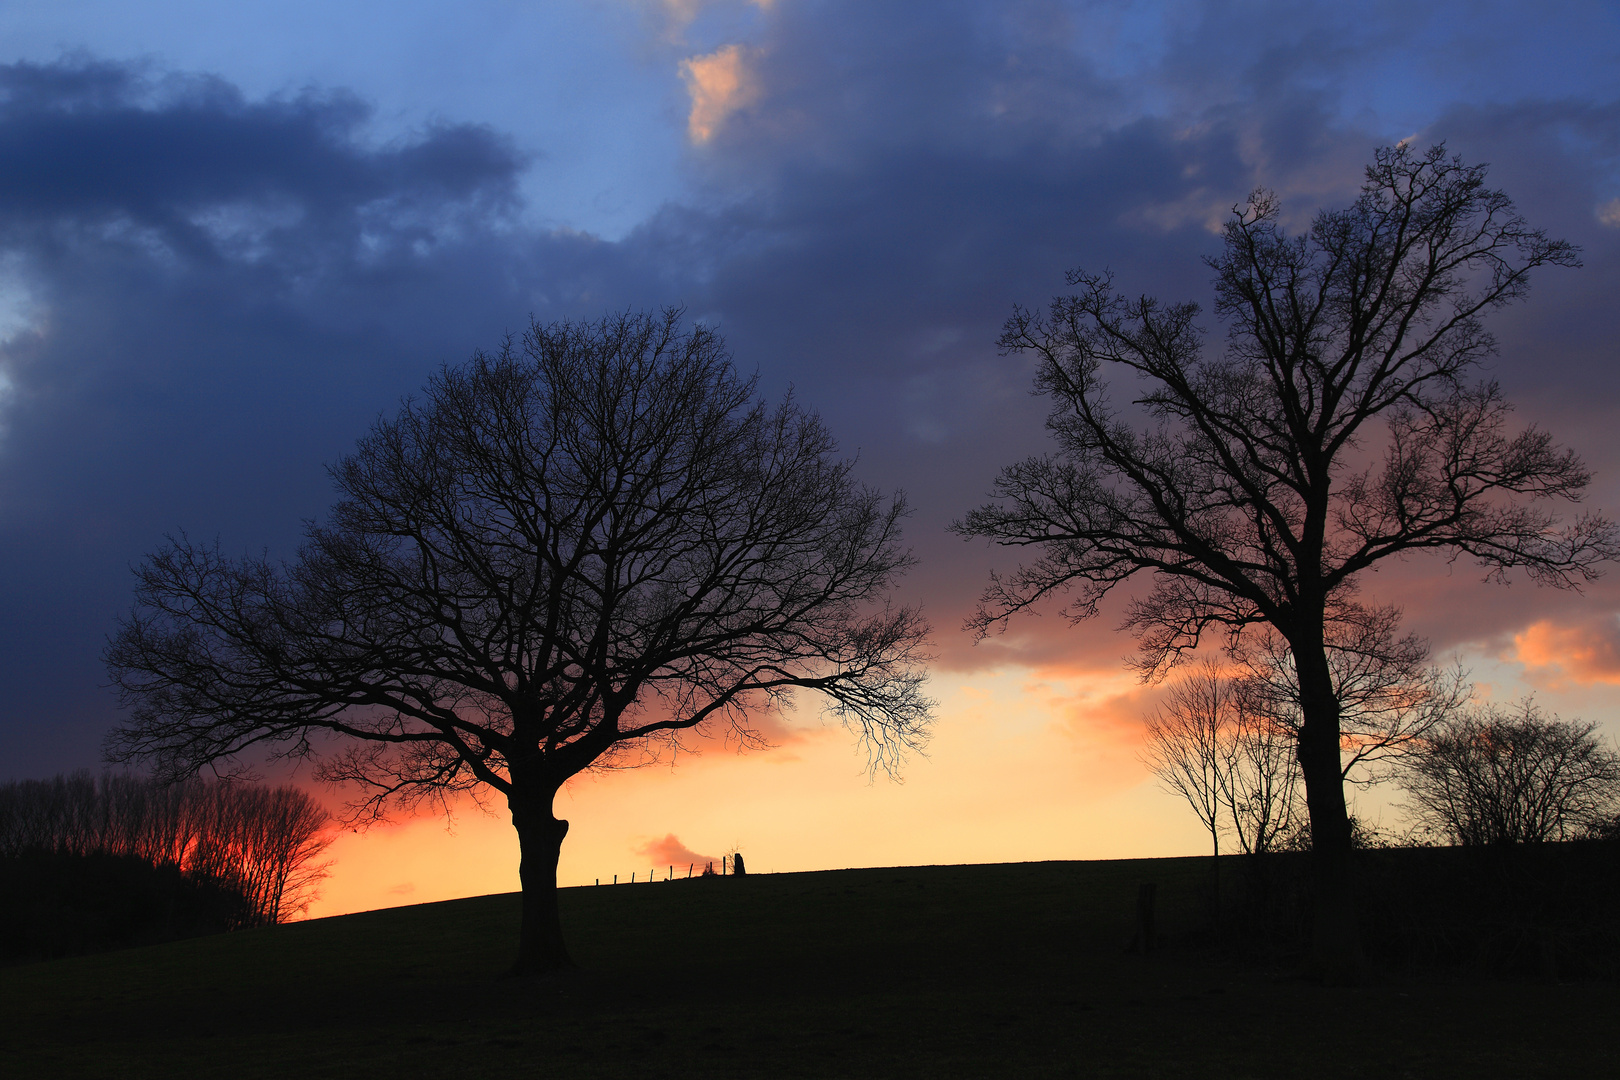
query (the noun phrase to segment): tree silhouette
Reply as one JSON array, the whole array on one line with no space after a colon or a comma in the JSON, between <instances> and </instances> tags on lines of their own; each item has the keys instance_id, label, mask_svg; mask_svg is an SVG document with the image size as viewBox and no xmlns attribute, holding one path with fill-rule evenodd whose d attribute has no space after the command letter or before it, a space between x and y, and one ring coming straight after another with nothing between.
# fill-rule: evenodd
<instances>
[{"instance_id":1,"label":"tree silhouette","mask_svg":"<svg viewBox=\"0 0 1620 1080\"><path fill-rule=\"evenodd\" d=\"M1620 805L1620 755L1599 740L1596 723L1548 718L1528 699L1516 713L1496 706L1453 719L1431 734L1405 762L1401 779L1416 800L1413 808L1422 826L1446 842L1475 846L1565 840L1600 829Z\"/></svg>"},{"instance_id":2,"label":"tree silhouette","mask_svg":"<svg viewBox=\"0 0 1620 1080\"><path fill-rule=\"evenodd\" d=\"M1341 718L1327 653L1336 628L1367 617L1355 594L1356 577L1389 557L1426 549L1475 558L1493 579L1519 569L1540 583L1576 587L1617 551L1613 525L1594 513L1562 526L1546 500L1579 500L1590 478L1582 462L1536 427L1509 431L1509 406L1495 383L1469 381L1495 345L1482 316L1525 295L1531 271L1543 265L1577 266L1575 249L1528 226L1502 192L1485 187L1485 167L1403 145L1377 151L1358 199L1347 209L1319 212L1302 236L1285 232L1276 196L1258 190L1223 228L1224 251L1212 260L1217 314L1229 327L1225 350L1206 353L1196 305L1116 295L1109 274L1069 273L1076 295L1054 299L1045 318L1017 308L999 340L1004 351L1036 354L1038 390L1054 402L1047 425L1059 450L1006 468L995 483L994 500L956 524L962 534L1039 548L1039 557L1009 576L994 578L971 625L981 634L1057 592L1070 592L1069 617L1088 618L1114 586L1146 571L1153 587L1131 599L1125 625L1138 636L1143 676L1156 677L1216 627L1233 643L1248 627L1269 626L1287 643L1300 714L1298 754L1306 789L1316 881L1311 964L1325 975L1351 977L1361 964L1349 898L1351 833L1341 773ZM1104 368L1129 379L1132 408L1111 404ZM1383 447L1381 463L1367 456L1375 442Z\"/></svg>"},{"instance_id":3,"label":"tree silhouette","mask_svg":"<svg viewBox=\"0 0 1620 1080\"><path fill-rule=\"evenodd\" d=\"M514 971L527 974L569 965L556 904L556 862L568 825L552 812L560 786L585 769L632 765L680 731L704 726L760 742L749 714L782 705L796 688L816 690L865 740L876 764L890 765L925 737L933 704L920 693L926 627L916 610L888 604L889 589L911 562L898 534L905 504L856 483L820 420L788 399L772 409L735 373L721 339L701 326L686 331L676 311L531 327L520 341L441 373L331 470L340 499L291 564L226 559L216 548L174 540L139 569L135 608L107 649L108 667L133 713L109 743L114 759L151 759L165 772L183 774L256 748L321 759L321 777L362 786L358 816L485 786L504 796L522 847L523 926Z\"/></svg>"},{"instance_id":4,"label":"tree silhouette","mask_svg":"<svg viewBox=\"0 0 1620 1080\"><path fill-rule=\"evenodd\" d=\"M1232 774L1236 771L1241 753L1236 737L1234 692L1230 682L1209 664L1171 687L1163 706L1148 718L1144 761L1170 793L1181 795L1210 836L1217 880L1221 838L1231 806Z\"/></svg>"},{"instance_id":5,"label":"tree silhouette","mask_svg":"<svg viewBox=\"0 0 1620 1080\"><path fill-rule=\"evenodd\" d=\"M1148 716L1143 760L1169 792L1182 796L1211 837L1214 898L1219 905L1221 836L1230 834L1245 854L1263 854L1274 849L1295 825L1298 777L1294 732L1264 707L1271 701L1253 675L1224 673L1208 660L1170 686L1161 706Z\"/></svg>"}]
</instances>

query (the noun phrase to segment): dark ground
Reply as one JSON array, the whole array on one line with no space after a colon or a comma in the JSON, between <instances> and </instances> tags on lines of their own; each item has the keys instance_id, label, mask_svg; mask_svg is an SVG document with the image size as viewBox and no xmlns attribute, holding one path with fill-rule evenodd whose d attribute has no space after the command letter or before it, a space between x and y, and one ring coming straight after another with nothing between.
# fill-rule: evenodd
<instances>
[{"instance_id":1,"label":"dark ground","mask_svg":"<svg viewBox=\"0 0 1620 1080\"><path fill-rule=\"evenodd\" d=\"M565 922L580 973L540 983L497 979L516 939L517 897L504 895L387 910L0 970L0 1074L9 1077L600 1077L1114 1076L1147 1077L1620 1077L1616 1038L1620 985L1600 979L1562 984L1376 970L1367 985L1351 989L1316 987L1278 968L1220 958L1198 933L1208 861L1185 859L855 870L564 890ZM1159 883L1159 924L1171 942L1152 956L1127 955L1139 883Z\"/></svg>"}]
</instances>

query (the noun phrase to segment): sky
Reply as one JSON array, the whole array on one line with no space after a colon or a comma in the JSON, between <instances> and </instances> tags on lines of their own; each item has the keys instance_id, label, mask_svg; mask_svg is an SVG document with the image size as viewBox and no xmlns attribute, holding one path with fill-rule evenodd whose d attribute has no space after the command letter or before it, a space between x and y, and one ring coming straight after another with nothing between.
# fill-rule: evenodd
<instances>
[{"instance_id":1,"label":"sky","mask_svg":"<svg viewBox=\"0 0 1620 1080\"><path fill-rule=\"evenodd\" d=\"M992 569L1013 567L1015 555L948 535L946 525L983 500L998 469L1045 447L1028 360L997 355L997 332L1015 304L1042 305L1072 268L1111 269L1125 291L1207 303L1220 222L1257 185L1279 193L1291 226L1352 198L1375 148L1409 138L1484 163L1532 223L1581 246L1583 268L1541 273L1528 301L1492 318L1500 349L1490 368L1525 422L1544 425L1596 470L1589 505L1620 514L1620 11L1606 3L816 2L809 0L466 0L459 4L8 1L0 6L0 679L0 781L100 766L101 739L120 716L99 656L132 592L131 568L172 533L218 539L225 550L287 557L333 497L324 468L435 370L528 324L673 304L721 330L741 368L821 413L865 481L909 495L908 539L920 561L901 590L935 626L936 737L897 781L868 777L860 748L806 699L765 752L714 745L651 768L581 777L564 792L563 884L586 884L743 850L752 870L1193 854L1206 842L1195 819L1140 764L1142 718L1158 692L1133 680L1117 607L1076 628L1049 612L979 645L959 629ZM1577 594L1482 582L1469 564L1418 559L1385 567L1365 583L1370 598L1399 604L1439 658L1460 657L1491 701L1534 694L1547 710L1620 730L1620 572ZM516 843L505 817L467 806L454 819L410 818L339 837L317 915L516 888ZM1370 796L1369 817L1399 812Z\"/></svg>"}]
</instances>

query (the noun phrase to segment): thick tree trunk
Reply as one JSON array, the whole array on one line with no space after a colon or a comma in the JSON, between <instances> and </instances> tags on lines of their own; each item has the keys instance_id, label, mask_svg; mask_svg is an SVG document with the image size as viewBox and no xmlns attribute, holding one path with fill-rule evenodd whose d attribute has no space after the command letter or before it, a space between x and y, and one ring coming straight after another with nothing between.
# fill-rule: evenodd
<instances>
[{"instance_id":1,"label":"thick tree trunk","mask_svg":"<svg viewBox=\"0 0 1620 1080\"><path fill-rule=\"evenodd\" d=\"M1310 819L1312 879L1312 920L1307 965L1308 973L1323 981L1342 984L1360 981L1363 973L1363 955L1360 942L1351 860L1352 856L1351 827L1344 796L1340 743L1340 714L1324 650L1320 646L1302 649L1295 645L1294 654L1301 695L1302 724L1298 752Z\"/></svg>"},{"instance_id":2,"label":"thick tree trunk","mask_svg":"<svg viewBox=\"0 0 1620 1080\"><path fill-rule=\"evenodd\" d=\"M553 816L551 794L540 800L520 800L515 793L509 803L520 842L520 873L522 904L520 939L517 957L510 971L511 975L533 975L573 968L563 940L558 903L556 874L561 845L570 824Z\"/></svg>"}]
</instances>

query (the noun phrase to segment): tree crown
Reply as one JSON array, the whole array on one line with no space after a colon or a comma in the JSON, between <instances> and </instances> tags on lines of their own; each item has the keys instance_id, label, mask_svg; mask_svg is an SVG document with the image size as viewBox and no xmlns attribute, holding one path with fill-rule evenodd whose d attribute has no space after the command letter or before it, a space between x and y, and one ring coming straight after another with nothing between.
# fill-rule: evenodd
<instances>
[{"instance_id":1,"label":"tree crown","mask_svg":"<svg viewBox=\"0 0 1620 1080\"><path fill-rule=\"evenodd\" d=\"M1574 247L1528 226L1503 193L1484 186L1485 167L1465 165L1438 146L1421 155L1404 145L1379 151L1353 206L1319 213L1305 235L1287 235L1276 197L1260 190L1233 213L1214 259L1216 312L1229 327L1224 351L1206 351L1197 305L1116 295L1109 274L1070 273L1076 294L1055 299L1044 316L1017 308L1000 337L1004 352L1032 351L1038 358L1037 390L1054 401L1048 424L1058 451L1008 467L995 482L995 500L956 523L958 532L1042 549L1038 560L993 583L971 625L981 634L1057 591L1071 591L1070 617L1088 618L1111 588L1143 570L1154 574L1153 589L1132 602L1126 624L1140 635L1144 670L1159 673L1216 624L1232 632L1267 622L1295 646L1320 648L1324 625L1367 618L1353 596L1355 575L1391 555L1427 549L1474 557L1494 577L1516 568L1547 584L1576 587L1617 553L1613 525L1597 513L1561 525L1549 501L1579 501L1591 477L1579 459L1535 426L1509 431L1509 406L1495 383L1469 381L1496 344L1481 323L1484 313L1523 297L1535 267L1578 265ZM1111 367L1132 376L1139 423L1111 403L1104 374ZM1366 464L1364 442L1375 432L1386 437L1381 463Z\"/></svg>"},{"instance_id":2,"label":"tree crown","mask_svg":"<svg viewBox=\"0 0 1620 1080\"><path fill-rule=\"evenodd\" d=\"M904 503L857 484L820 420L788 398L772 408L754 399L754 381L737 375L719 337L702 326L686 331L676 311L540 326L459 368L445 368L331 470L340 498L290 565L230 558L180 537L138 570L137 606L112 641L106 658L133 716L109 744L115 759L145 757L181 774L261 744L295 755L314 752L317 733L348 737L323 755L323 776L363 784L373 813L390 797L413 799L486 784L512 797L516 784L549 790L583 769L632 763L625 750L711 722L757 742L749 712L781 704L796 687L818 690L887 764L924 739L932 704L920 693L926 627L916 610L887 603L890 588L912 560L899 543Z\"/></svg>"}]
</instances>

